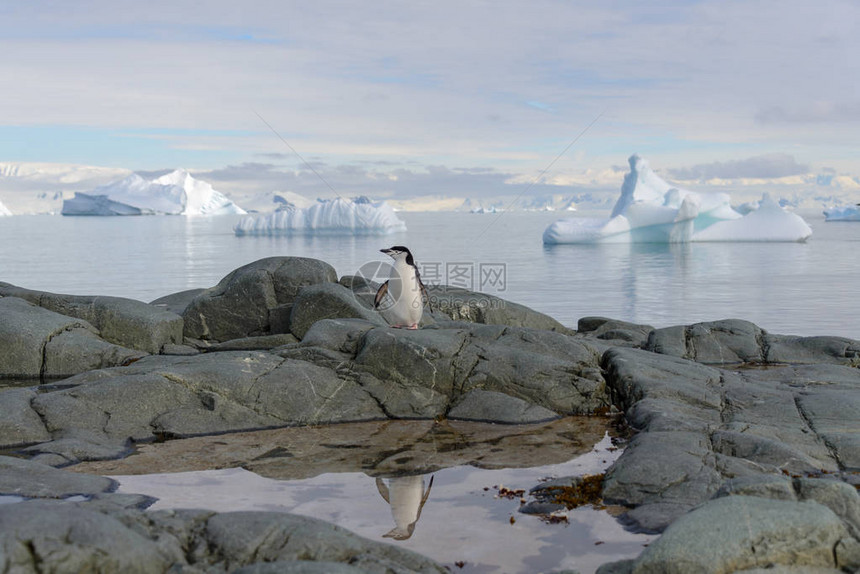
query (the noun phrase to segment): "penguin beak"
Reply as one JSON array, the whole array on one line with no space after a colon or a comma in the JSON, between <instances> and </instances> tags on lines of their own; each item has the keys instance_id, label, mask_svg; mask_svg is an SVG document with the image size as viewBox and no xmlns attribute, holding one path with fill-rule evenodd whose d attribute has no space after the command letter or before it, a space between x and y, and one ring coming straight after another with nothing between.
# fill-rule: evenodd
<instances>
[{"instance_id":1,"label":"penguin beak","mask_svg":"<svg viewBox=\"0 0 860 574\"><path fill-rule=\"evenodd\" d=\"M393 250L389 249L382 249L379 251L387 255L392 256L394 252Z\"/></svg>"}]
</instances>

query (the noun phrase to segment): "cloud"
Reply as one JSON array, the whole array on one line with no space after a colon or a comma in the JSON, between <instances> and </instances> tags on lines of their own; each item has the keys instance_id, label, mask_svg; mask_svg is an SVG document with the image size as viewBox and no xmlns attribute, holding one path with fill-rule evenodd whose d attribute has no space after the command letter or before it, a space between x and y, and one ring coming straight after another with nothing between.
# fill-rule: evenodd
<instances>
[{"instance_id":1,"label":"cloud","mask_svg":"<svg viewBox=\"0 0 860 574\"><path fill-rule=\"evenodd\" d=\"M671 178L681 180L742 179L773 179L809 173L810 169L808 165L800 164L793 156L788 154L777 153L748 158L746 159L695 165L691 167L671 169L667 170Z\"/></svg>"},{"instance_id":2,"label":"cloud","mask_svg":"<svg viewBox=\"0 0 860 574\"><path fill-rule=\"evenodd\" d=\"M781 106L773 106L762 109L756 114L755 119L762 124L800 124L846 122L860 122L860 101L854 102L844 102L818 101L802 107L787 109Z\"/></svg>"},{"instance_id":3,"label":"cloud","mask_svg":"<svg viewBox=\"0 0 860 574\"><path fill-rule=\"evenodd\" d=\"M113 160L106 155L126 147L104 145L92 152L71 136L62 145L77 152L72 160L99 165L126 165L129 157L137 158L131 169L160 167L185 148L199 152L176 161L189 167L212 168L252 161L289 161L285 148L255 116L255 110L301 153L332 165L380 162L458 167L489 166L501 173L522 173L547 165L557 151L605 107L607 113L576 147L590 150L589 166L602 169L623 160L632 152L659 153L676 165L711 162L708 144L742 148L752 142L764 150L786 149L786 142L809 142L822 164L850 156L856 146L857 104L836 102L815 108L823 94L851 94L860 71L860 59L844 56L860 51L860 38L852 24L860 19L860 5L842 0L786 0L777 11L770 2L715 3L666 0L658 6L629 0L606 2L535 0L525 10L516 3L479 4L442 0L431 3L401 3L383 0L369 4L310 3L300 10L277 0L257 0L239 5L233 0L213 0L202 6L181 2L121 3L91 0L86 10L75 10L61 3L21 2L0 9L0 73L5 81L0 100L3 116L21 126L72 126L105 130L163 129L148 149ZM33 143L16 145L53 162L46 135L28 131ZM671 136L674 145L656 151L637 143L666 141Z\"/></svg>"},{"instance_id":4,"label":"cloud","mask_svg":"<svg viewBox=\"0 0 860 574\"><path fill-rule=\"evenodd\" d=\"M389 171L382 171L363 165L318 166L314 171L307 169L288 169L275 164L248 162L215 170L194 172L194 176L210 182L220 191L250 193L265 193L273 191L294 192L309 198L351 197L365 195L378 199L393 198L401 199L428 196L468 197L478 199L522 196L527 199L529 195L568 194L587 189L617 190L617 186L605 187L583 184L554 185L543 181L534 184L534 178L525 178L516 174L489 168L452 168L440 165L432 165L418 168L398 167Z\"/></svg>"}]
</instances>

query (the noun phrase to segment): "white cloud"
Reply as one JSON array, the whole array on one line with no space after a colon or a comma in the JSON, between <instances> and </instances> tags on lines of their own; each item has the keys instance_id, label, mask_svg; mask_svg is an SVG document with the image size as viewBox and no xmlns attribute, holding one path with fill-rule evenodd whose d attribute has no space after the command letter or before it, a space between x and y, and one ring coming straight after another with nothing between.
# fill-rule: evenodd
<instances>
[{"instance_id":1,"label":"white cloud","mask_svg":"<svg viewBox=\"0 0 860 574\"><path fill-rule=\"evenodd\" d=\"M601 3L540 1L529 3L338 3L228 2L221 0L201 5L162 1L143 3L87 2L67 8L61 3L32 2L7 5L0 16L0 75L6 80L0 98L2 116L18 125L69 125L121 130L155 128L190 131L179 135L157 135L168 149L220 152L205 168L253 161L261 153L275 154L288 151L254 115L258 113L304 156L320 156L333 165L370 161L414 161L423 166L491 166L500 173L524 177L546 166L573 136L605 109L605 117L571 150L585 152L575 166L559 164L549 177L575 179L583 169L606 170L636 150L667 165L697 165L744 155L780 153L792 142L805 142L803 161L860 169L856 162L857 103L825 99L855 92L853 78L860 77L860 38L851 25L860 19L860 6L840 0L772 2L665 2L657 6L630 1ZM133 169L162 167L142 159ZM217 136L204 130L238 132ZM93 156L92 163L110 163Z\"/></svg>"},{"instance_id":2,"label":"white cloud","mask_svg":"<svg viewBox=\"0 0 860 574\"><path fill-rule=\"evenodd\" d=\"M782 178L810 173L809 166L798 163L794 157L788 154L771 154L744 159L695 165L690 167L673 169L668 170L669 175L675 179L686 180L742 179L767 179Z\"/></svg>"}]
</instances>

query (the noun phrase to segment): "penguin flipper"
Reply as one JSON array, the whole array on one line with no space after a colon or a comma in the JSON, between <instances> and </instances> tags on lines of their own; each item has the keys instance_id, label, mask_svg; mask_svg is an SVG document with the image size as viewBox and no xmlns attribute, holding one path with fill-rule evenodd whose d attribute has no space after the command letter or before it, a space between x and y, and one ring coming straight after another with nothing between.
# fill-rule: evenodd
<instances>
[{"instance_id":1,"label":"penguin flipper","mask_svg":"<svg viewBox=\"0 0 860 574\"><path fill-rule=\"evenodd\" d=\"M385 281L380 287L377 292L375 296L374 305L374 309L378 308L381 302L387 293L388 289L389 281Z\"/></svg>"},{"instance_id":2,"label":"penguin flipper","mask_svg":"<svg viewBox=\"0 0 860 574\"><path fill-rule=\"evenodd\" d=\"M418 281L419 285L422 295L426 298L428 307L430 312L433 312L432 303L428 292L426 287L418 276Z\"/></svg>"},{"instance_id":3,"label":"penguin flipper","mask_svg":"<svg viewBox=\"0 0 860 574\"><path fill-rule=\"evenodd\" d=\"M376 485L378 490L380 494L386 502L390 504L389 495L389 490L382 478L378 477L376 479Z\"/></svg>"},{"instance_id":4,"label":"penguin flipper","mask_svg":"<svg viewBox=\"0 0 860 574\"><path fill-rule=\"evenodd\" d=\"M426 502L429 497L433 484L434 476L436 475L431 475L428 486L422 497L417 513L415 523L420 518L421 512Z\"/></svg>"}]
</instances>

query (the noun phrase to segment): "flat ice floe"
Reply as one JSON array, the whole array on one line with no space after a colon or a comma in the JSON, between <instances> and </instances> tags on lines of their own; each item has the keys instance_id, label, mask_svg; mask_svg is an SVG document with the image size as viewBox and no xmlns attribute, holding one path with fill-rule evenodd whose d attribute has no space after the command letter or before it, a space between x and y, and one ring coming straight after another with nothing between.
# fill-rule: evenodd
<instances>
[{"instance_id":1,"label":"flat ice floe","mask_svg":"<svg viewBox=\"0 0 860 574\"><path fill-rule=\"evenodd\" d=\"M1 202L0 203L0 216L9 216L13 215L11 211Z\"/></svg>"},{"instance_id":2,"label":"flat ice floe","mask_svg":"<svg viewBox=\"0 0 860 574\"><path fill-rule=\"evenodd\" d=\"M838 207L834 207L824 211L825 219L827 221L860 221L860 204L854 206Z\"/></svg>"},{"instance_id":3,"label":"flat ice floe","mask_svg":"<svg viewBox=\"0 0 860 574\"><path fill-rule=\"evenodd\" d=\"M542 241L546 244L612 243L679 243L697 241L739 241L794 242L804 241L812 234L812 230L801 217L785 210L765 194L757 208L744 215L731 208L729 195L725 193L699 193L672 186L654 173L646 160L637 155L629 157L630 171L625 177L619 197L609 219L581 218L569 218L556 221L545 230Z\"/></svg>"},{"instance_id":4,"label":"flat ice floe","mask_svg":"<svg viewBox=\"0 0 860 574\"><path fill-rule=\"evenodd\" d=\"M76 193L73 198L64 201L62 215L97 215L102 216L125 215L151 215L155 214L178 215L204 215L245 214L244 210L215 189L209 183L193 178L186 170L177 170L153 180L146 180L138 175L133 174L119 181L95 188L91 193Z\"/></svg>"},{"instance_id":5,"label":"flat ice floe","mask_svg":"<svg viewBox=\"0 0 860 574\"><path fill-rule=\"evenodd\" d=\"M272 236L298 234L342 235L384 235L407 230L405 223L398 218L393 208L385 202L373 202L367 198L361 197L354 200L340 198L332 200L318 200L317 203L307 208L288 207L270 214L243 218L234 228L235 235Z\"/></svg>"}]
</instances>

